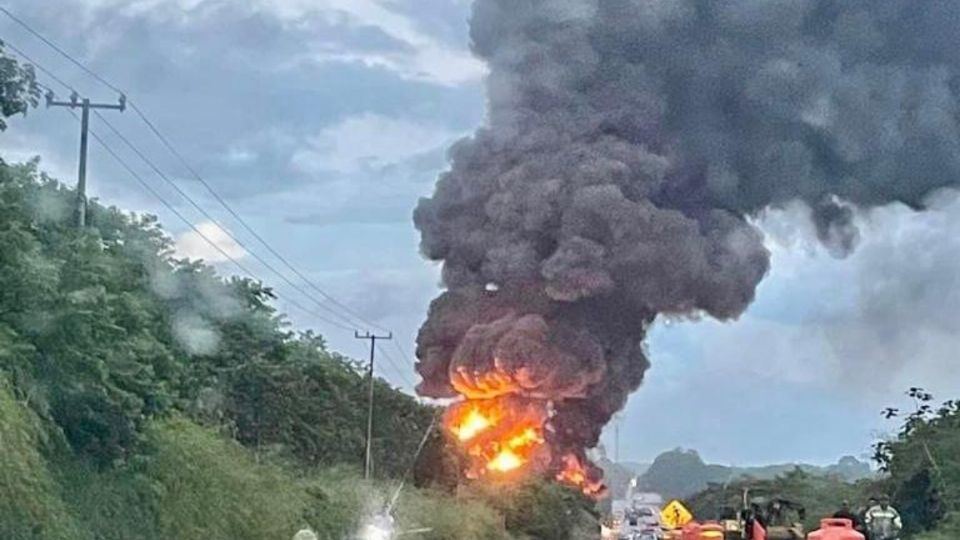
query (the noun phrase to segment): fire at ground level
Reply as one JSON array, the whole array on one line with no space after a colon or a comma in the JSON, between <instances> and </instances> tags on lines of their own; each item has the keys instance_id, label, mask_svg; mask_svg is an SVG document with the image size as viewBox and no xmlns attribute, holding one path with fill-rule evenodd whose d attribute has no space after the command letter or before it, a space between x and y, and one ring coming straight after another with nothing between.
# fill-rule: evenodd
<instances>
[{"instance_id":1,"label":"fire at ground level","mask_svg":"<svg viewBox=\"0 0 960 540\"><path fill-rule=\"evenodd\" d=\"M525 399L509 396L502 396L497 398L462 401L450 407L444 415L444 426L460 447L466 459L465 477L475 480L486 478L508 480L529 474L546 475L562 483L576 487L590 497L600 497L607 491L602 481L602 472L574 449L563 449L552 443L552 428L550 422L553 413L550 401Z\"/></svg>"}]
</instances>

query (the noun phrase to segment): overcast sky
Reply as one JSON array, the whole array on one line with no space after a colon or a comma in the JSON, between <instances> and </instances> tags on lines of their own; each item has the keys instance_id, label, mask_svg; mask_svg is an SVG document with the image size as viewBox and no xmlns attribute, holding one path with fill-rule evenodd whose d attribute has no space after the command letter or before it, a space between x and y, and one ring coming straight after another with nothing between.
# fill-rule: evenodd
<instances>
[{"instance_id":1,"label":"overcast sky","mask_svg":"<svg viewBox=\"0 0 960 540\"><path fill-rule=\"evenodd\" d=\"M427 195L446 162L445 147L484 122L483 66L468 53L466 0L14 0L5 5L128 93L180 149L196 170L281 253L332 296L397 335L378 371L399 386L411 388L413 338L438 285L439 269L419 257L410 214L419 196ZM861 215L864 242L851 257L838 261L817 246L802 208L773 211L759 218L774 254L773 268L748 313L735 323L679 321L657 323L649 344L654 367L621 418L620 459L647 460L676 446L696 448L710 461L743 465L789 461L831 462L846 454L864 457L874 439L895 427L879 418L883 407L903 404L903 389L923 385L943 399L958 397L960 386L954 351L960 349L960 202L954 193L940 193L923 214L892 206ZM249 248L274 261L189 175L130 113L107 112L115 124L248 248L239 245L127 153L139 172L209 237L289 298L311 304L250 257ZM238 271L143 189L98 146L91 147L90 190L108 204L159 215L183 254L207 259L226 272ZM77 125L66 112L42 109L14 122L0 140L0 152L11 161L41 154L45 171L70 182L75 176ZM117 97L7 19L0 17L0 35L94 100L111 101ZM297 327L317 329L342 353L365 358L365 345L350 334L281 302ZM117 149L123 148L95 118L92 125ZM604 440L613 453L613 429ZM40 80L65 94L48 76Z\"/></svg>"}]
</instances>

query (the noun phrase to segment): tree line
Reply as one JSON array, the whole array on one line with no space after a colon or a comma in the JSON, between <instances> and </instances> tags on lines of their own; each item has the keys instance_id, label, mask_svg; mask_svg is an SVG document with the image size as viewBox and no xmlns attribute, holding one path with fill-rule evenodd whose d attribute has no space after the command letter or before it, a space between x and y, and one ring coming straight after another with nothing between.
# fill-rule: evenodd
<instances>
[{"instance_id":1,"label":"tree line","mask_svg":"<svg viewBox=\"0 0 960 540\"><path fill-rule=\"evenodd\" d=\"M853 508L864 505L870 498L888 494L903 518L905 538L921 540L943 540L960 538L960 462L956 458L960 453L960 401L949 401L937 406L932 395L920 388L910 388L906 394L913 400L914 407L906 412L891 407L882 413L888 419L901 421L900 427L892 434L874 445L873 459L880 473L877 477L850 482L838 475L813 475L798 468L773 479L741 478L731 482L713 482L704 490L687 499L697 516L714 517L725 508L740 508L743 491L747 489L769 496L781 497L801 504L807 509L807 528L816 528L820 518L832 515L844 500L850 501Z\"/></svg>"},{"instance_id":2,"label":"tree line","mask_svg":"<svg viewBox=\"0 0 960 540\"><path fill-rule=\"evenodd\" d=\"M401 524L430 527L424 539L519 538L562 540L597 524L591 501L568 489L534 479L505 491L461 486L457 457L436 430L415 465L417 447L438 413L379 378L375 380L375 417L372 440L375 483L358 480L365 447L367 381L363 364L330 350L321 334L297 331L273 305L277 297L269 286L256 280L219 275L210 264L177 256L173 242L155 216L131 213L95 200L90 201L84 230L74 227L76 191L43 172L38 158L26 163L7 163L0 155L0 475L6 487L0 494L0 536L7 538L282 538L291 527L313 526L323 538L339 539L355 530L362 517L404 478L426 489L408 490L396 511ZM0 134L9 127L8 120L37 106L42 92L33 68L6 55L0 41Z\"/></svg>"}]
</instances>

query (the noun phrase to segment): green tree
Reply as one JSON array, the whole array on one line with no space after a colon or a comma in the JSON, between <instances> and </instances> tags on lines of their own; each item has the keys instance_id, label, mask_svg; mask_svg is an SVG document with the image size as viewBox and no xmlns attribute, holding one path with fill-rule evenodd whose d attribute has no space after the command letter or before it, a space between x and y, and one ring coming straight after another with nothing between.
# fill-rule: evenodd
<instances>
[{"instance_id":1,"label":"green tree","mask_svg":"<svg viewBox=\"0 0 960 540\"><path fill-rule=\"evenodd\" d=\"M6 53L2 40L0 40L0 131L5 131L7 127L5 119L18 114L25 114L32 107L36 107L40 97L40 89L37 83L33 66L21 64Z\"/></svg>"},{"instance_id":2,"label":"green tree","mask_svg":"<svg viewBox=\"0 0 960 540\"><path fill-rule=\"evenodd\" d=\"M247 362L229 377L228 414L236 423L238 440L259 450L272 449L290 454L309 466L345 463L360 465L365 443L367 409L366 404L367 382L361 375L359 366L338 355L328 352L322 339L310 333L286 341L276 356ZM420 440L432 421L432 411L377 378L375 386L375 410L373 444L375 472L381 477L399 477L409 469Z\"/></svg>"},{"instance_id":3,"label":"green tree","mask_svg":"<svg viewBox=\"0 0 960 540\"><path fill-rule=\"evenodd\" d=\"M729 483L711 483L707 489L687 499L689 509L700 519L716 519L727 510L739 511L742 507L743 494L746 489L754 496L763 496L767 498L782 498L803 506L806 511L805 526L811 529L818 527L820 519L830 516L839 509L842 501L849 500L854 507L865 502L873 487L872 481L865 480L855 483L849 483L839 476L827 476L810 474L798 468L772 479L760 479L745 477L740 477Z\"/></svg>"},{"instance_id":4,"label":"green tree","mask_svg":"<svg viewBox=\"0 0 960 540\"><path fill-rule=\"evenodd\" d=\"M937 408L934 404L934 396L920 388L910 388L907 394L914 402L913 410L907 413L899 430L894 437L876 444L874 458L888 477L883 486L893 495L895 504L903 516L906 533L913 533L932 530L938 527L955 527L960 504L960 463L955 459L960 453L960 401L949 401ZM884 413L888 419L901 418L901 411L891 408Z\"/></svg>"},{"instance_id":5,"label":"green tree","mask_svg":"<svg viewBox=\"0 0 960 540\"><path fill-rule=\"evenodd\" d=\"M481 485L476 488L480 498L498 510L504 517L506 528L510 533L521 539L542 540L578 540L582 538L597 538L599 534L599 523L595 502L573 488L539 479L530 479L515 485Z\"/></svg>"}]
</instances>

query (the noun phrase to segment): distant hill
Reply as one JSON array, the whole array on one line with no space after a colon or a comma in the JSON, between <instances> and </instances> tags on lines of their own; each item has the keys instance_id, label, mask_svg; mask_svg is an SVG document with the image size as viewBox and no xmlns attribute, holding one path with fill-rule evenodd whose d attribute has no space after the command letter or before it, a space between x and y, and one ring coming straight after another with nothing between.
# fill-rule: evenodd
<instances>
[{"instance_id":1,"label":"distant hill","mask_svg":"<svg viewBox=\"0 0 960 540\"><path fill-rule=\"evenodd\" d=\"M650 467L652 465L649 463L631 462L620 462L617 464L628 470L633 474L637 476L643 475Z\"/></svg>"},{"instance_id":2,"label":"distant hill","mask_svg":"<svg viewBox=\"0 0 960 540\"><path fill-rule=\"evenodd\" d=\"M798 468L808 474L816 476L832 476L847 482L852 482L874 476L869 464L850 456L844 457L836 464L824 467L799 463L782 464L759 467L731 467L713 464L706 464L695 450L687 450L678 448L659 455L644 473L640 476L639 485L642 490L660 493L667 498L682 498L703 490L711 483L724 483L748 477L760 480L768 480L785 474Z\"/></svg>"}]
</instances>

